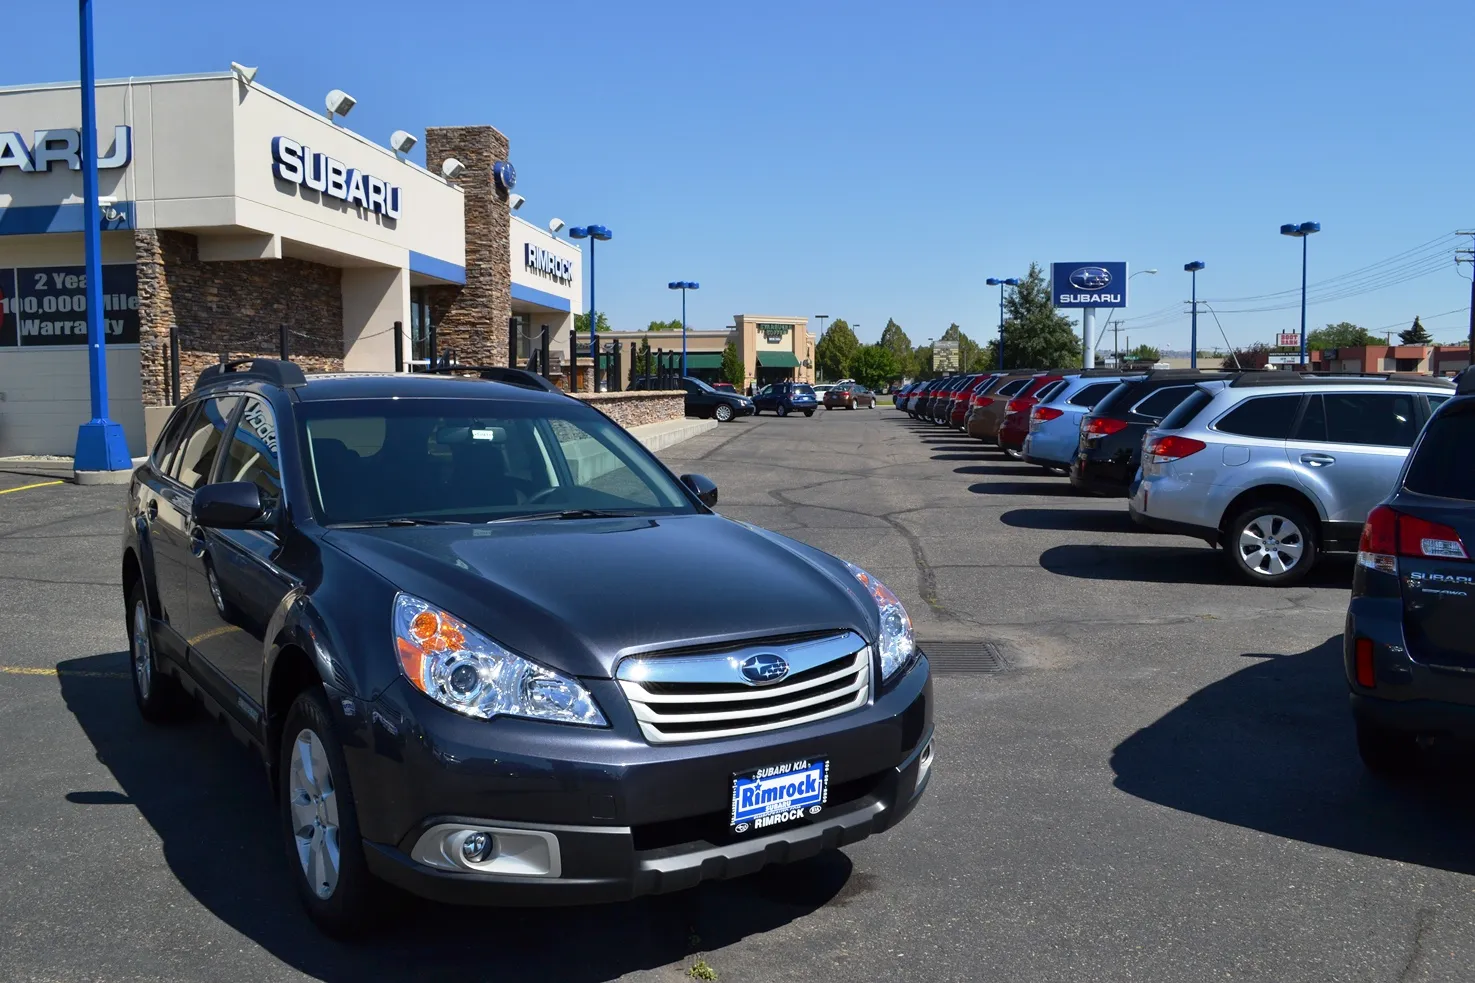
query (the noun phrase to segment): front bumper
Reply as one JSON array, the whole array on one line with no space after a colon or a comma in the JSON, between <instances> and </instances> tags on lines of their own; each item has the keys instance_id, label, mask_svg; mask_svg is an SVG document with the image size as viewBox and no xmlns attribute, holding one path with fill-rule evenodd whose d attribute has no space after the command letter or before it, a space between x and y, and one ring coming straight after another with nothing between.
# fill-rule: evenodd
<instances>
[{"instance_id":1,"label":"front bumper","mask_svg":"<svg viewBox=\"0 0 1475 983\"><path fill-rule=\"evenodd\" d=\"M587 680L612 726L596 729L509 719L478 721L452 713L398 682L352 726L345 745L369 866L377 876L415 894L447 902L501 905L551 905L605 902L684 889L705 880L742 876L768 864L794 861L865 838L895 825L915 806L930 779L933 692L925 655L907 674L858 711L785 730L700 743L651 746L636 736L638 729L614 681ZM416 843L430 827L455 822L553 834L562 859L556 876L515 876L439 870L410 859ZM732 834L728 825L733 774L785 761L821 757L830 760L829 802L821 813L763 833Z\"/></svg>"}]
</instances>

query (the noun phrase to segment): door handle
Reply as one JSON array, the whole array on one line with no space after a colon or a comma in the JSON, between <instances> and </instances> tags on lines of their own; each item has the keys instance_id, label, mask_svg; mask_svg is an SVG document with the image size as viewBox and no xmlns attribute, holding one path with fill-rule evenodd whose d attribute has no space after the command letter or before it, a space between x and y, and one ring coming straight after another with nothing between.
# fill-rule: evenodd
<instances>
[{"instance_id":1,"label":"door handle","mask_svg":"<svg viewBox=\"0 0 1475 983\"><path fill-rule=\"evenodd\" d=\"M1334 464L1336 460L1334 456L1321 453L1307 453L1301 455L1300 460L1303 463L1315 467L1321 467Z\"/></svg>"},{"instance_id":2,"label":"door handle","mask_svg":"<svg viewBox=\"0 0 1475 983\"><path fill-rule=\"evenodd\" d=\"M158 501L151 499L148 503L146 509L147 518L151 521L156 520L158 515Z\"/></svg>"},{"instance_id":3,"label":"door handle","mask_svg":"<svg viewBox=\"0 0 1475 983\"><path fill-rule=\"evenodd\" d=\"M203 533L203 528L197 525L192 525L189 531L190 541L190 551L195 557L200 558L204 556L206 552L207 546Z\"/></svg>"}]
</instances>

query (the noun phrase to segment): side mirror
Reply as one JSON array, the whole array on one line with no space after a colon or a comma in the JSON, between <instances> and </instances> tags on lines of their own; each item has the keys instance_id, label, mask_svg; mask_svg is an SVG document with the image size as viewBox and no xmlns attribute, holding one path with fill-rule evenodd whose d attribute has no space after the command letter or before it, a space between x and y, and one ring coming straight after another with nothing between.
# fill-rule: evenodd
<instances>
[{"instance_id":1,"label":"side mirror","mask_svg":"<svg viewBox=\"0 0 1475 983\"><path fill-rule=\"evenodd\" d=\"M191 508L191 519L202 527L220 529L241 529L250 527L262 518L264 510L258 486L252 482L226 482L204 486L195 492Z\"/></svg>"},{"instance_id":2,"label":"side mirror","mask_svg":"<svg viewBox=\"0 0 1475 983\"><path fill-rule=\"evenodd\" d=\"M715 507L718 501L718 489L715 483L704 475L694 474L680 475L680 481L705 505L709 507Z\"/></svg>"}]
</instances>

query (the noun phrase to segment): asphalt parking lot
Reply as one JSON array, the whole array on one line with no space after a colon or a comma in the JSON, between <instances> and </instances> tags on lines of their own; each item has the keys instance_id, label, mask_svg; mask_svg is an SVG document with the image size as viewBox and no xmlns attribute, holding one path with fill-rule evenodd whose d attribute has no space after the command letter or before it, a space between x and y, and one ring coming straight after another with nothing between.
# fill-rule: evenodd
<instances>
[{"instance_id":1,"label":"asphalt parking lot","mask_svg":"<svg viewBox=\"0 0 1475 983\"><path fill-rule=\"evenodd\" d=\"M1340 636L1351 561L1332 560L1304 586L1276 591L1234 585L1219 555L1194 542L1133 531L1122 502L1077 497L1064 481L886 408L733 422L662 453L673 469L716 479L723 513L791 535L868 567L903 597L925 641L992 645L1007 671L940 673L936 682L938 763L927 799L904 825L840 853L748 879L611 908L515 911L410 905L376 941L351 948L317 936L290 895L261 768L221 728L202 719L174 730L145 726L131 704L117 566L123 490L34 484L48 479L0 471L0 743L7 755L0 777L0 978L7 980L679 980L700 959L725 980L1467 980L1475 963L1475 813L1468 762L1452 756L1412 783L1392 786L1364 774L1353 747L1340 666ZM729 568L713 556L712 587L763 571Z\"/></svg>"}]
</instances>

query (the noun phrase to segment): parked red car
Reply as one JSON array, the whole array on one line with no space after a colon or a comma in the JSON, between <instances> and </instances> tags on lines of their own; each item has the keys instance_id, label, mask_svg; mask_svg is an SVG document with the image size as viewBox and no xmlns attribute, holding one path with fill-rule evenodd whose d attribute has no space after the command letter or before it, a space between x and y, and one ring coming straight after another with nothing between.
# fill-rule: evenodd
<instances>
[{"instance_id":1,"label":"parked red car","mask_svg":"<svg viewBox=\"0 0 1475 983\"><path fill-rule=\"evenodd\" d=\"M1035 405L1053 393L1055 387L1063 382L1066 373L1061 371L1046 371L1036 375L1028 385L1009 401L1006 407L1005 416L998 433L998 445L1009 457L1020 458L1025 440L1029 432L1030 417Z\"/></svg>"},{"instance_id":2,"label":"parked red car","mask_svg":"<svg viewBox=\"0 0 1475 983\"><path fill-rule=\"evenodd\" d=\"M1001 373L994 372L977 375L970 380L960 389L951 405L949 421L952 428L962 430L965 425L967 414L971 408L973 394L981 391Z\"/></svg>"}]
</instances>

